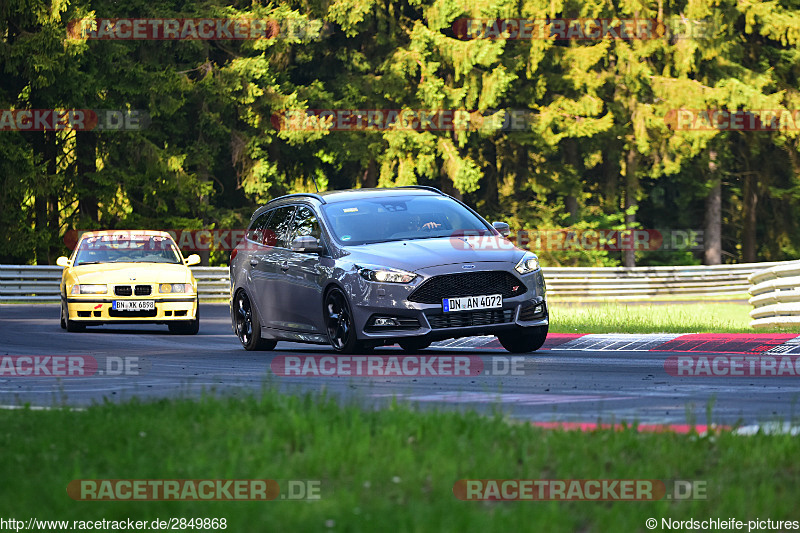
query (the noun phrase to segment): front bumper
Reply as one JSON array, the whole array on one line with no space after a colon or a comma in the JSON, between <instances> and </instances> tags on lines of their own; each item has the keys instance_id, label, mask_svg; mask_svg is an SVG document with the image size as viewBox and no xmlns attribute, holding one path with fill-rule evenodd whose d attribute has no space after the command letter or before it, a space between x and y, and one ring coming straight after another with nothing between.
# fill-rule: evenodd
<instances>
[{"instance_id":1,"label":"front bumper","mask_svg":"<svg viewBox=\"0 0 800 533\"><path fill-rule=\"evenodd\" d=\"M407 338L422 338L433 341L461 337L485 335L495 335L513 331L523 328L549 325L549 312L544 298L538 298L520 302L504 302L503 308L491 310L467 312L442 313L441 307L410 313L405 312L401 314L390 308L373 308L370 316L359 329L359 338L377 340ZM374 317L400 317L402 326L395 328L390 326L374 327ZM530 309L542 305L542 310L530 319L525 319L526 315L530 315ZM415 328L414 319L419 324Z\"/></svg>"},{"instance_id":2,"label":"front bumper","mask_svg":"<svg viewBox=\"0 0 800 533\"><path fill-rule=\"evenodd\" d=\"M192 320L196 318L198 304L196 295L177 297L134 297L128 298L90 297L70 297L66 299L67 307L69 311L69 320L83 324L124 323L165 323ZM155 311L113 311L112 306L115 300L151 300L155 302Z\"/></svg>"},{"instance_id":3,"label":"front bumper","mask_svg":"<svg viewBox=\"0 0 800 533\"><path fill-rule=\"evenodd\" d=\"M549 313L545 293L545 285L541 270L523 276L515 275L525 285L526 291L518 296L504 298L502 308L484 310L453 312L444 312L441 304L427 304L411 302L407 297L427 278L452 272L446 269L433 269L422 279L409 285L366 282L353 290L353 311L359 339L380 342L396 339L413 338L433 341L451 338L484 335L495 335L517 331L523 328L547 326L549 322ZM375 318L396 318L397 326L375 326ZM507 264L485 264L481 270L506 270Z\"/></svg>"}]
</instances>

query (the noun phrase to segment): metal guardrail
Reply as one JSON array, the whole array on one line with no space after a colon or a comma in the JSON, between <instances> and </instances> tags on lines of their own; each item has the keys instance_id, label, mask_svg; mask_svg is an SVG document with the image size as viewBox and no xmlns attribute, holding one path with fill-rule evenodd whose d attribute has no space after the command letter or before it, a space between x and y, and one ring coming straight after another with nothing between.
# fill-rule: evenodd
<instances>
[{"instance_id":1,"label":"metal guardrail","mask_svg":"<svg viewBox=\"0 0 800 533\"><path fill-rule=\"evenodd\" d=\"M715 296L738 296L746 293L749 287L748 276L754 272L765 267L780 264L772 262L729 265L699 266L668 266L628 268L622 267L589 268L571 267L562 268L556 267L543 269L550 297L569 298L620 300L639 299L658 296L694 297Z\"/></svg>"},{"instance_id":2,"label":"metal guardrail","mask_svg":"<svg viewBox=\"0 0 800 533\"><path fill-rule=\"evenodd\" d=\"M780 264L753 273L748 278L752 286L749 290L751 297L748 302L755 308L749 313L752 319L750 325L755 328L777 326L800 326L800 261L793 261Z\"/></svg>"},{"instance_id":3,"label":"metal guardrail","mask_svg":"<svg viewBox=\"0 0 800 533\"><path fill-rule=\"evenodd\" d=\"M0 265L0 302L60 302L59 289L63 267L54 266ZM229 298L229 272L228 267L190 267L198 283L198 290L201 301L225 298Z\"/></svg>"},{"instance_id":4,"label":"metal guardrail","mask_svg":"<svg viewBox=\"0 0 800 533\"><path fill-rule=\"evenodd\" d=\"M595 268L568 267L564 268L554 267L544 269L549 295L560 298L603 299L614 300L641 299L656 296L696 297L711 296L738 296L746 293L750 287L749 276L768 267L779 266L783 263L753 263L736 265L637 267L631 268L617 267ZM59 302L59 290L62 268L55 266L0 265L0 301ZM191 267L197 280L201 300L229 298L229 272L227 267Z\"/></svg>"}]
</instances>

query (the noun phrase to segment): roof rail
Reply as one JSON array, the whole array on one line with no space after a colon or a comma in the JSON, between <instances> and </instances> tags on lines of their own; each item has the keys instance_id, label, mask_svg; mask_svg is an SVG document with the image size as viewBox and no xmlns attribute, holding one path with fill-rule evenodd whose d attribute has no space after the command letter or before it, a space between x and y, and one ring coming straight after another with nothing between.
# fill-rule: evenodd
<instances>
[{"instance_id":1,"label":"roof rail","mask_svg":"<svg viewBox=\"0 0 800 533\"><path fill-rule=\"evenodd\" d=\"M276 198L272 199L267 203L271 203L276 201L294 197L311 197L319 201L323 204L327 203L322 196L318 194L312 193L293 193Z\"/></svg>"},{"instance_id":2,"label":"roof rail","mask_svg":"<svg viewBox=\"0 0 800 533\"><path fill-rule=\"evenodd\" d=\"M426 190L438 193L438 194L447 196L446 195L446 194L440 190L436 188L431 186L419 185L409 185L405 186L400 186L396 188L413 188Z\"/></svg>"}]
</instances>

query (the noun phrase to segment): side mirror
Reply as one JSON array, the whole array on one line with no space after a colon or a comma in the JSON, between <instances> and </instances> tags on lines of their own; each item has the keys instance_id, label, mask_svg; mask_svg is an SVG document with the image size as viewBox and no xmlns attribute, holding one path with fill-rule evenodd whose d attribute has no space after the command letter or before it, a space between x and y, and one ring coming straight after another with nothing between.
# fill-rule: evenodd
<instances>
[{"instance_id":1,"label":"side mirror","mask_svg":"<svg viewBox=\"0 0 800 533\"><path fill-rule=\"evenodd\" d=\"M492 223L493 228L497 230L503 237L508 237L510 234L510 228L508 224L503 222L496 221Z\"/></svg>"},{"instance_id":2,"label":"side mirror","mask_svg":"<svg viewBox=\"0 0 800 533\"><path fill-rule=\"evenodd\" d=\"M308 253L316 253L318 254L322 252L322 247L318 239L312 236L297 236L291 243L291 250L295 252Z\"/></svg>"},{"instance_id":3,"label":"side mirror","mask_svg":"<svg viewBox=\"0 0 800 533\"><path fill-rule=\"evenodd\" d=\"M186 258L185 263L188 266L196 265L200 263L201 259L199 255L197 254L191 254Z\"/></svg>"},{"instance_id":4,"label":"side mirror","mask_svg":"<svg viewBox=\"0 0 800 533\"><path fill-rule=\"evenodd\" d=\"M64 256L62 256L57 258L56 265L63 267L67 267L71 266L71 263L68 257Z\"/></svg>"}]
</instances>

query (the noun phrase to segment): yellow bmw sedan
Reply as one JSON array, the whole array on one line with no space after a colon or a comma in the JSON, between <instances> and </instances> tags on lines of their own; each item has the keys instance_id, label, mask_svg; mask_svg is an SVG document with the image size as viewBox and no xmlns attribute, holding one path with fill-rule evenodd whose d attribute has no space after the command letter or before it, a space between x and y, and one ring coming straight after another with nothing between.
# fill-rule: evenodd
<instances>
[{"instance_id":1,"label":"yellow bmw sedan","mask_svg":"<svg viewBox=\"0 0 800 533\"><path fill-rule=\"evenodd\" d=\"M154 323L167 324L171 333L182 334L198 334L199 324L197 282L188 266L200 263L200 257L194 253L185 260L170 234L158 231L136 230L129 231L107 230L83 233L71 257L59 257L56 263L64 268L60 287L61 299L61 327L70 332L83 331L86 326L113 323Z\"/></svg>"}]
</instances>

